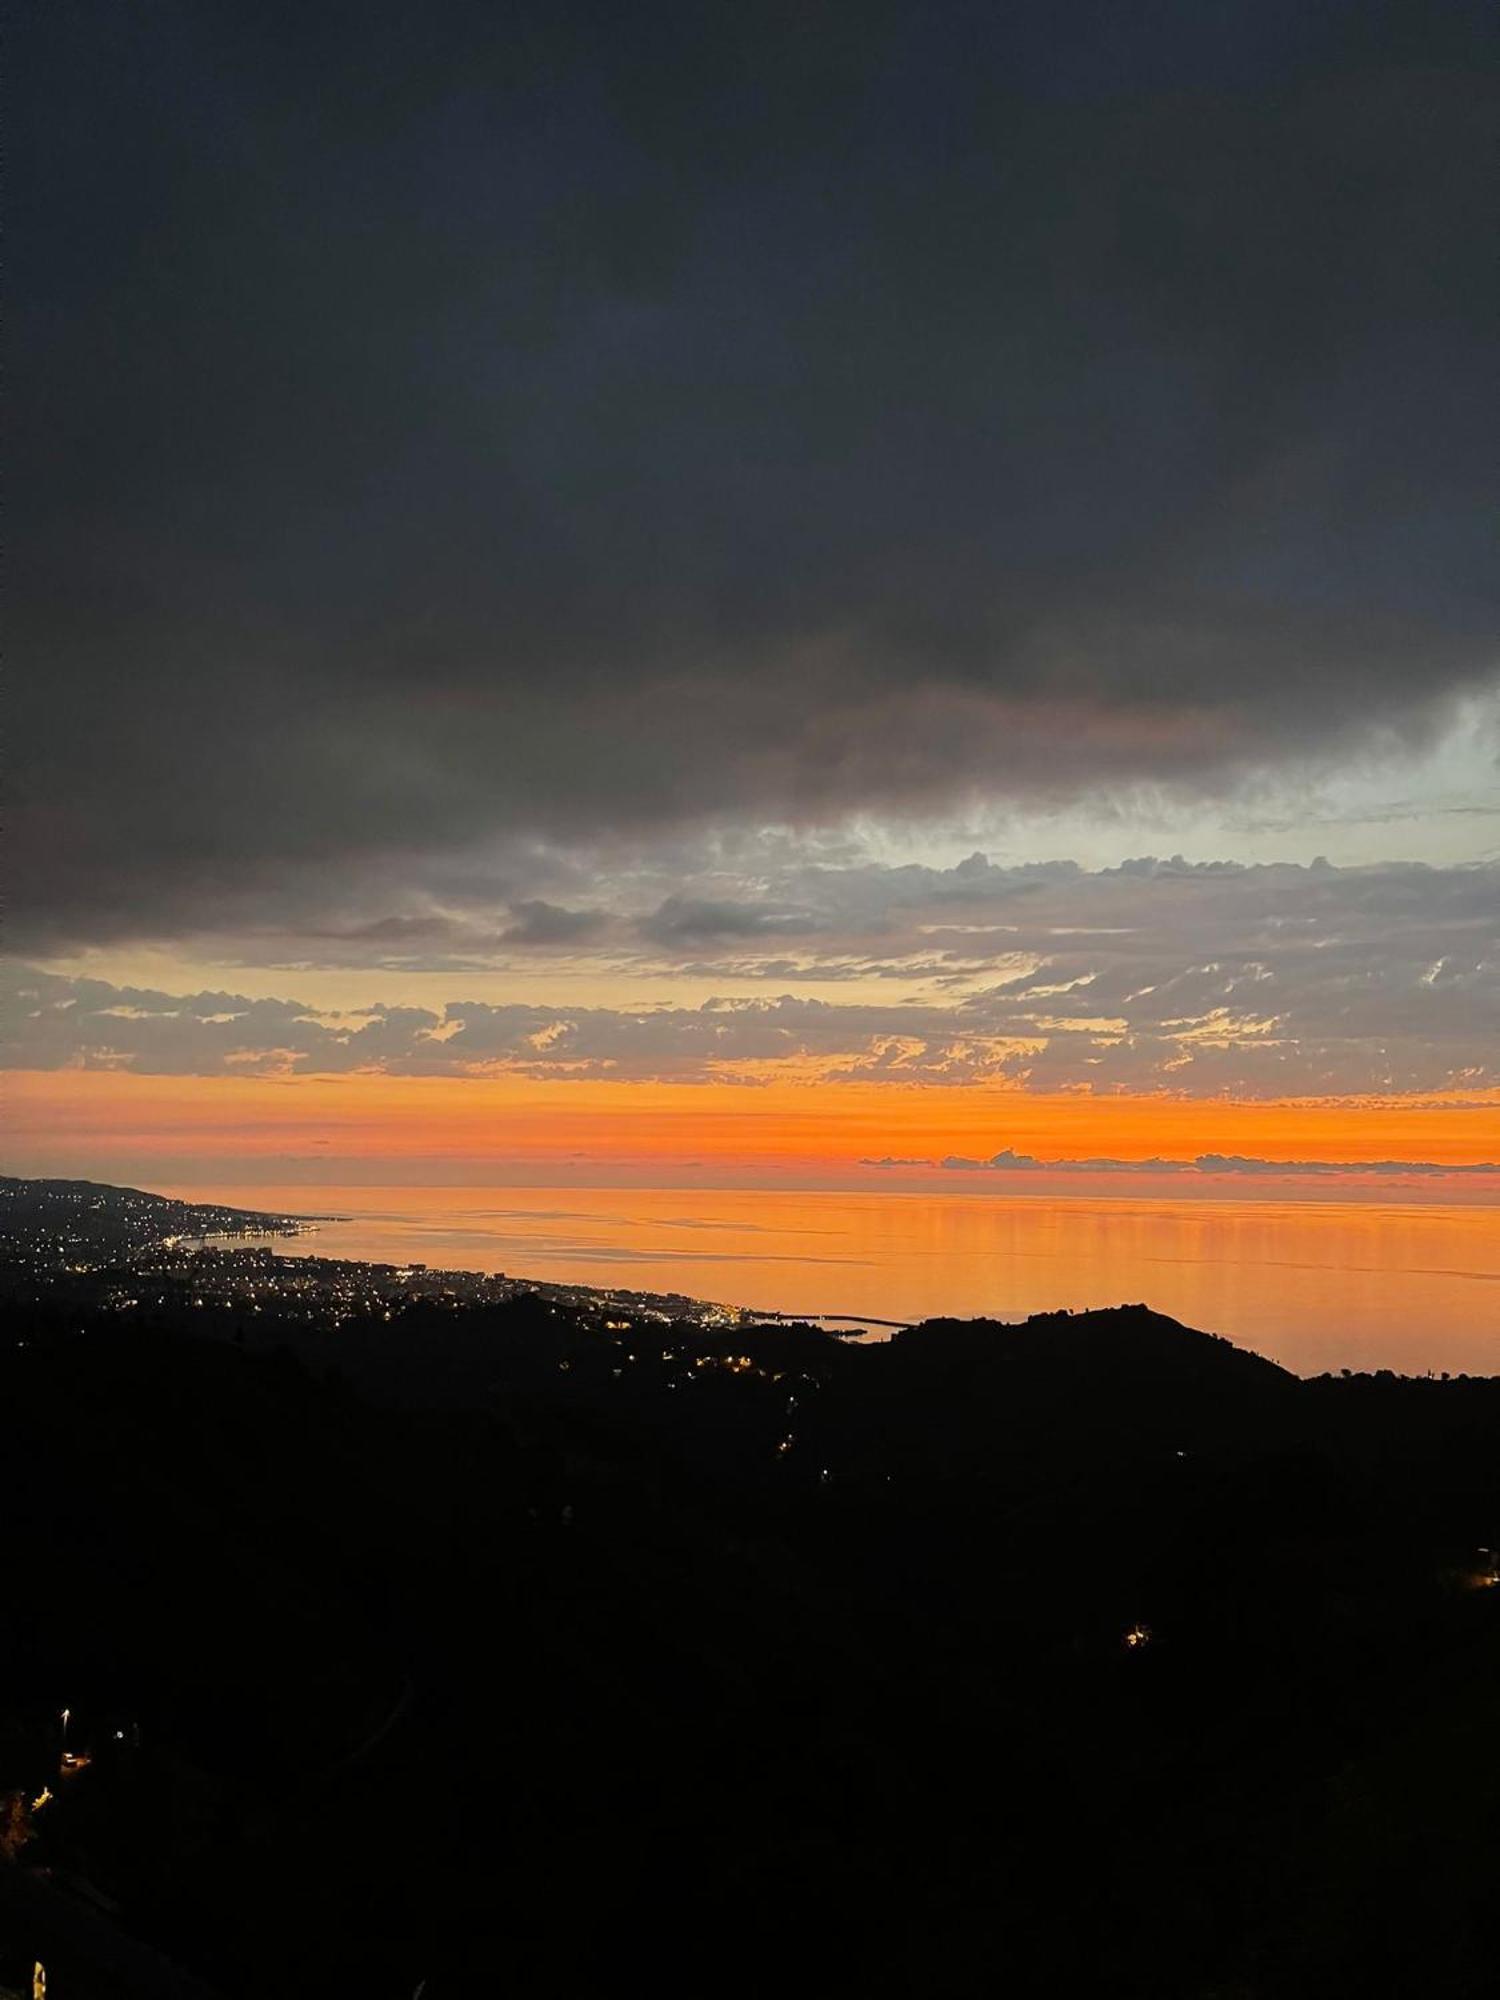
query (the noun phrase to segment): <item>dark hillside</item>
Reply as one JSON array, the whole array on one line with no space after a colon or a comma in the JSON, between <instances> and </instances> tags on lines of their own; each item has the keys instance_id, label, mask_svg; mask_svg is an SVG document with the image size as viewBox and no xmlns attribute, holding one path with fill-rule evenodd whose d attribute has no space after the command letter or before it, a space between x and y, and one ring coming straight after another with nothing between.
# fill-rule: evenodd
<instances>
[{"instance_id":1,"label":"dark hillside","mask_svg":"<svg viewBox=\"0 0 1500 2000\"><path fill-rule=\"evenodd\" d=\"M832 1995L1411 1993L1470 1993L1489 1954L1486 1882L1500 1854L1489 1740L1500 1605L1483 1548L1500 1543L1500 1382L1297 1379L1143 1308L1005 1324L935 1322L866 1348L799 1326L717 1329L599 1319L528 1297L469 1309L425 1303L335 1325L230 1312L13 1307L0 1357L0 1446L10 1495L0 1772L29 1834L8 1865L88 1884L118 1930L234 1996L364 1995L607 1994L635 1987L751 1996L785 1986ZM87 1991L85 1928L50 1946L54 1992ZM25 1899L0 1900L0 1923L27 1949ZM1379 1951L1357 1912L1382 1908ZM60 1777L65 1747L93 1761Z\"/></svg>"}]
</instances>

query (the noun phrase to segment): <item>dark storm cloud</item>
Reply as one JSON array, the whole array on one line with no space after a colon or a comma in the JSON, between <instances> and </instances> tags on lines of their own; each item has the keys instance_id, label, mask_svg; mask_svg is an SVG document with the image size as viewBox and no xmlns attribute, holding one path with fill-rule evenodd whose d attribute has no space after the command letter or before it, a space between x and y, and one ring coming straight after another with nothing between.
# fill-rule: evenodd
<instances>
[{"instance_id":1,"label":"dark storm cloud","mask_svg":"<svg viewBox=\"0 0 1500 2000\"><path fill-rule=\"evenodd\" d=\"M1495 17L1470 5L826 6L153 5L51 4L23 9L13 35L17 413L10 540L16 689L10 868L17 944L341 915L355 883L424 884L452 866L490 867L500 901L518 849L738 816L752 822L929 804L970 792L1063 793L1141 777L1198 782L1385 724L1411 729L1494 669L1487 547Z\"/></svg>"},{"instance_id":2,"label":"dark storm cloud","mask_svg":"<svg viewBox=\"0 0 1500 2000\"><path fill-rule=\"evenodd\" d=\"M501 935L501 946L531 946L556 951L595 938L610 926L607 914L595 910L571 909L540 899L529 899L511 905L512 922Z\"/></svg>"}]
</instances>

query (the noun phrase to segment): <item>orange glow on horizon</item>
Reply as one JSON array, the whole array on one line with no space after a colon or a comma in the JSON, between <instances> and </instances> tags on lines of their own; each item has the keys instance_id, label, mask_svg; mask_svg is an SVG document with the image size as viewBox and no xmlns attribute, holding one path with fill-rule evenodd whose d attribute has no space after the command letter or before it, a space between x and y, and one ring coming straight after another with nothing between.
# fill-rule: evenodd
<instances>
[{"instance_id":1,"label":"orange glow on horizon","mask_svg":"<svg viewBox=\"0 0 1500 2000\"><path fill-rule=\"evenodd\" d=\"M641 1179L680 1168L753 1172L778 1179L857 1174L862 1157L986 1157L1005 1147L1045 1159L1191 1157L1210 1152L1321 1161L1403 1159L1467 1166L1500 1157L1500 1091L1443 1099L1232 1101L1035 1094L987 1084L945 1088L775 1080L761 1085L561 1082L510 1076L480 1078L304 1077L145 1077L121 1071L11 1072L5 1100L13 1158L32 1173L89 1173L92 1160L136 1160L143 1176L158 1159L180 1169L201 1158L218 1172L229 1159L336 1180L338 1165L411 1165L415 1177L504 1165L539 1174L566 1165L574 1178L586 1163Z\"/></svg>"}]
</instances>

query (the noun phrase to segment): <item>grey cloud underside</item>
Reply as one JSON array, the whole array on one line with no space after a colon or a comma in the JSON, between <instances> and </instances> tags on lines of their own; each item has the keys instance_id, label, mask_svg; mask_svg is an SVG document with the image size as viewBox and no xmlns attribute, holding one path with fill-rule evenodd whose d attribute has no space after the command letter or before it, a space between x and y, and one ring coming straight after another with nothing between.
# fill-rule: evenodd
<instances>
[{"instance_id":1,"label":"grey cloud underside","mask_svg":"<svg viewBox=\"0 0 1500 2000\"><path fill-rule=\"evenodd\" d=\"M401 890L485 854L498 881L527 842L601 842L727 819L816 821L988 794L1064 796L1143 778L1198 785L1386 727L1419 732L1456 692L1494 678L1488 351L1495 316L1493 14L1469 5L978 8L702 8L66 5L22 9L17 29L15 436L9 552L16 737L28 751L10 798L12 936L18 946L340 916L372 877Z\"/></svg>"},{"instance_id":2,"label":"grey cloud underside","mask_svg":"<svg viewBox=\"0 0 1500 2000\"><path fill-rule=\"evenodd\" d=\"M801 923L795 975L888 976L888 1003L791 995L633 1009L450 1001L442 1009L369 1007L348 1020L288 1001L204 994L186 1000L12 967L8 1062L20 1068L89 1063L158 1072L278 1069L463 1075L504 1068L541 1076L702 1081L754 1079L768 1065L818 1063L830 1081L951 1085L991 1079L1039 1089L1152 1090L1207 1096L1265 1096L1500 1088L1500 866L1260 867L1144 860L1092 874L1068 863L1002 869L976 855L953 869L851 867L790 870L763 889L773 921L762 926L744 889L735 915L711 898L675 899L668 920L615 918L612 951L633 933L638 957L622 962L671 970L660 940L677 936L689 910L729 954L712 963L725 972L783 967L788 911ZM579 948L558 911L542 919L564 960Z\"/></svg>"}]
</instances>

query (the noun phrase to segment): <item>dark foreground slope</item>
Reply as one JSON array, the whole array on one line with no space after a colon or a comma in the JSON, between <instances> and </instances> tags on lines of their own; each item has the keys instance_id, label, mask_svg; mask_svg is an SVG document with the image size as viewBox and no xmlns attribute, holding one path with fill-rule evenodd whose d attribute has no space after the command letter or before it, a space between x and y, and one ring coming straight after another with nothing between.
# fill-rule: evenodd
<instances>
[{"instance_id":1,"label":"dark foreground slope","mask_svg":"<svg viewBox=\"0 0 1500 2000\"><path fill-rule=\"evenodd\" d=\"M1500 1382L1297 1379L1140 1308L1006 1325L935 1323L865 1349L795 1326L725 1333L599 1321L525 1299L502 1309L412 1310L330 1331L207 1312L141 1316L15 1309L0 1348L0 1448L8 1499L0 1691L0 1833L0 1972L45 1946L54 1995L168 1990L187 1971L227 1996L540 1994L1178 1995L1477 1994L1492 1991L1492 1889L1500 1853L1500 1601L1478 1549L1500 1541ZM147 1953L127 1984L99 1933ZM64 1747L93 1761L62 1777Z\"/></svg>"}]
</instances>

